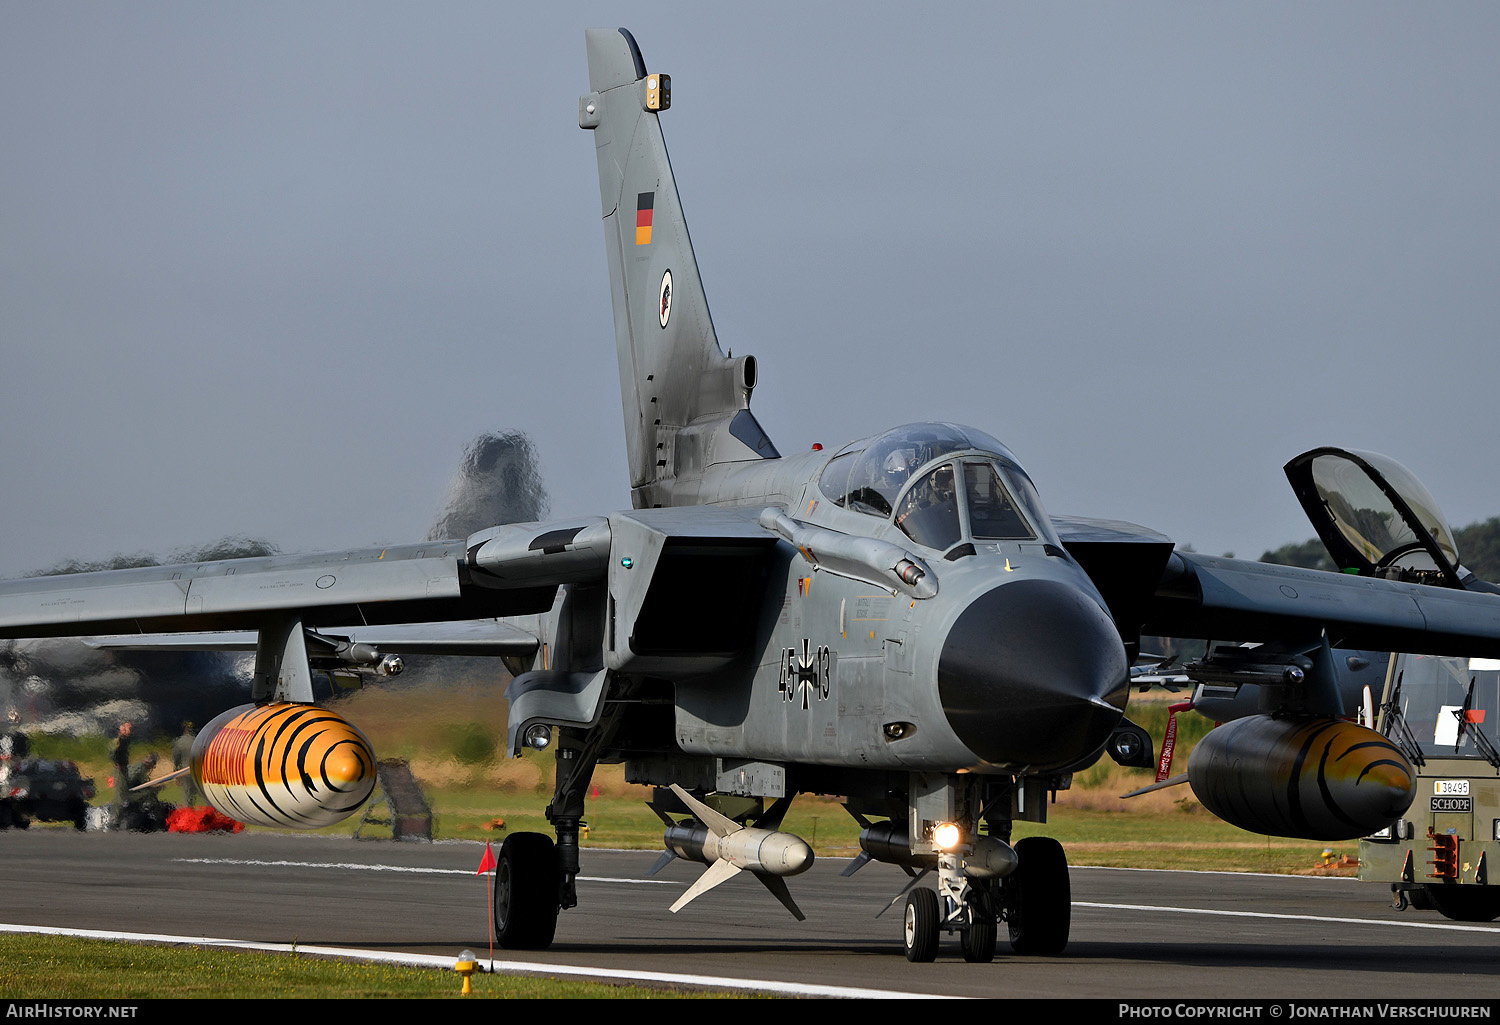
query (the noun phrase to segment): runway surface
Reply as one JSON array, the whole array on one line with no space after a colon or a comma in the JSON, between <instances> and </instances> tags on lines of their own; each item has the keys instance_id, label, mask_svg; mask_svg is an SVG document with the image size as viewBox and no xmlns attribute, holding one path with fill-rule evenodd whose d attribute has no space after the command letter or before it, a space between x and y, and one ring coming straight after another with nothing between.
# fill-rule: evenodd
<instances>
[{"instance_id":1,"label":"runway surface","mask_svg":"<svg viewBox=\"0 0 1500 1025\"><path fill-rule=\"evenodd\" d=\"M893 867L870 863L849 880L838 877L848 862L824 860L789 884L808 921L797 923L755 880L744 873L674 915L666 909L703 868L680 861L648 878L654 853L585 850L579 907L561 914L555 946L543 953L495 952L498 959L548 965L766 980L902 994L1029 998L1299 998L1493 1000L1500 996L1500 926L1452 923L1431 912L1394 912L1382 887L1346 879L1072 868L1072 940L1062 957L1015 957L1002 937L994 964L966 964L954 939L946 940L935 964L910 965L901 954L899 909L874 917L907 880ZM451 959L465 947L488 954L487 881L476 874L484 845L464 842L427 844L262 834L214 835L86 833L35 827L0 832L0 925L106 930L419 953Z\"/></svg>"}]
</instances>

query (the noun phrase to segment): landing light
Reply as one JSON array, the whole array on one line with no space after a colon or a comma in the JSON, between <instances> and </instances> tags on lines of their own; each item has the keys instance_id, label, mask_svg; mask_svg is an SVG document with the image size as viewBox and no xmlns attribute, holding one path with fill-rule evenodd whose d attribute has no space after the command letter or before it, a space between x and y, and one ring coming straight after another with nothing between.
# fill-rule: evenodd
<instances>
[{"instance_id":1,"label":"landing light","mask_svg":"<svg viewBox=\"0 0 1500 1025\"><path fill-rule=\"evenodd\" d=\"M940 850L949 851L958 846L962 840L962 832L958 825L950 822L944 822L936 825L933 830L932 837L933 842Z\"/></svg>"},{"instance_id":2,"label":"landing light","mask_svg":"<svg viewBox=\"0 0 1500 1025\"><path fill-rule=\"evenodd\" d=\"M1119 733L1111 739L1116 760L1123 762L1135 758L1142 750L1139 738L1135 735L1130 733Z\"/></svg>"},{"instance_id":3,"label":"landing light","mask_svg":"<svg viewBox=\"0 0 1500 1025\"><path fill-rule=\"evenodd\" d=\"M551 727L543 724L536 724L527 728L524 735L524 741L527 746L539 751L544 750L551 745L552 735Z\"/></svg>"}]
</instances>

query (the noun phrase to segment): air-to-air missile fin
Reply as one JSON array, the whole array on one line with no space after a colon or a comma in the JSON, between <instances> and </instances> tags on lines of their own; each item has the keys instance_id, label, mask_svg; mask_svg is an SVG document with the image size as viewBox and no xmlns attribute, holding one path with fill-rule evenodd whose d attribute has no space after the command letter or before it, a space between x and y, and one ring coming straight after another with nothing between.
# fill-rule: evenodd
<instances>
[{"instance_id":1,"label":"air-to-air missile fin","mask_svg":"<svg viewBox=\"0 0 1500 1025\"><path fill-rule=\"evenodd\" d=\"M674 782L669 788L677 795L694 815L717 836L723 837L746 827L711 808L698 800Z\"/></svg>"},{"instance_id":2,"label":"air-to-air missile fin","mask_svg":"<svg viewBox=\"0 0 1500 1025\"><path fill-rule=\"evenodd\" d=\"M763 875L756 872L756 876L767 888L791 913L799 921L806 921L805 915L795 903L783 878L776 876Z\"/></svg>"},{"instance_id":3,"label":"air-to-air missile fin","mask_svg":"<svg viewBox=\"0 0 1500 1025\"><path fill-rule=\"evenodd\" d=\"M677 855L668 848L659 858L647 872L647 876L657 874L667 865L678 859Z\"/></svg>"},{"instance_id":4,"label":"air-to-air missile fin","mask_svg":"<svg viewBox=\"0 0 1500 1025\"><path fill-rule=\"evenodd\" d=\"M792 804L793 797L788 795L777 799L771 806L758 816L754 818L754 825L759 828L778 830Z\"/></svg>"},{"instance_id":5,"label":"air-to-air missile fin","mask_svg":"<svg viewBox=\"0 0 1500 1025\"><path fill-rule=\"evenodd\" d=\"M660 872L667 865L678 859L679 855L668 845L664 852L648 871L646 875L654 875ZM676 828L678 824L667 811L660 807L653 801L648 801L647 806L664 824L670 831Z\"/></svg>"},{"instance_id":6,"label":"air-to-air missile fin","mask_svg":"<svg viewBox=\"0 0 1500 1025\"><path fill-rule=\"evenodd\" d=\"M1122 799L1134 797L1175 786L1189 781L1188 774L1184 772L1165 780L1132 791L1122 795Z\"/></svg>"},{"instance_id":7,"label":"air-to-air missile fin","mask_svg":"<svg viewBox=\"0 0 1500 1025\"><path fill-rule=\"evenodd\" d=\"M698 800L677 784L671 784L670 789L696 817L702 826L673 823L660 809L652 809L668 823L666 838L667 852L651 870L656 871L674 857L685 857L708 864L708 869L670 909L674 912L743 869L748 870L801 922L806 918L791 896L782 877L798 874L810 867L814 859L812 850L800 837L769 828L744 826ZM783 798L772 806L760 820L779 824L790 802Z\"/></svg>"},{"instance_id":8,"label":"air-to-air missile fin","mask_svg":"<svg viewBox=\"0 0 1500 1025\"><path fill-rule=\"evenodd\" d=\"M887 911L901 902L908 892L914 888L932 870L924 869L919 873L914 874L905 887L895 895L893 899L876 914L876 918L880 917Z\"/></svg>"},{"instance_id":9,"label":"air-to-air missile fin","mask_svg":"<svg viewBox=\"0 0 1500 1025\"><path fill-rule=\"evenodd\" d=\"M851 862L849 866L839 874L841 877L846 878L851 876L866 864L873 860L866 852L861 851Z\"/></svg>"},{"instance_id":10,"label":"air-to-air missile fin","mask_svg":"<svg viewBox=\"0 0 1500 1025\"><path fill-rule=\"evenodd\" d=\"M727 861L720 859L711 864L694 884L668 909L675 913L700 895L739 873L740 869Z\"/></svg>"},{"instance_id":11,"label":"air-to-air missile fin","mask_svg":"<svg viewBox=\"0 0 1500 1025\"><path fill-rule=\"evenodd\" d=\"M145 782L129 789L133 792L159 787L178 779L192 772L191 765L165 775Z\"/></svg>"}]
</instances>

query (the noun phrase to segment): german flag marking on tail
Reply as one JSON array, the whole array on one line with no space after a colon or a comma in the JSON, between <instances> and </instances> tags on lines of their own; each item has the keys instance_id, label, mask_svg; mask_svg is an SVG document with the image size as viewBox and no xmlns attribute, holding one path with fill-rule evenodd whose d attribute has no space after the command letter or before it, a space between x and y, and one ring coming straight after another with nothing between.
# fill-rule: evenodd
<instances>
[{"instance_id":1,"label":"german flag marking on tail","mask_svg":"<svg viewBox=\"0 0 1500 1025\"><path fill-rule=\"evenodd\" d=\"M651 243L654 206L654 192L638 194L638 200L636 220L636 245L642 245Z\"/></svg>"}]
</instances>

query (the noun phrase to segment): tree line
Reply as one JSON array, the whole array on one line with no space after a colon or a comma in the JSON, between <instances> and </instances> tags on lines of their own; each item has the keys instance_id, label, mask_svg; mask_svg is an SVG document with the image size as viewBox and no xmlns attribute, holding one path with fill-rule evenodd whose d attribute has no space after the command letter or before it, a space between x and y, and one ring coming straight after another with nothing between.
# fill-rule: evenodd
<instances>
[{"instance_id":1,"label":"tree line","mask_svg":"<svg viewBox=\"0 0 1500 1025\"><path fill-rule=\"evenodd\" d=\"M1496 517L1455 529L1454 540L1461 563L1480 578L1491 582L1500 583L1500 517ZM1263 554L1259 561L1269 563L1330 571L1337 570L1320 539L1289 544Z\"/></svg>"}]
</instances>

